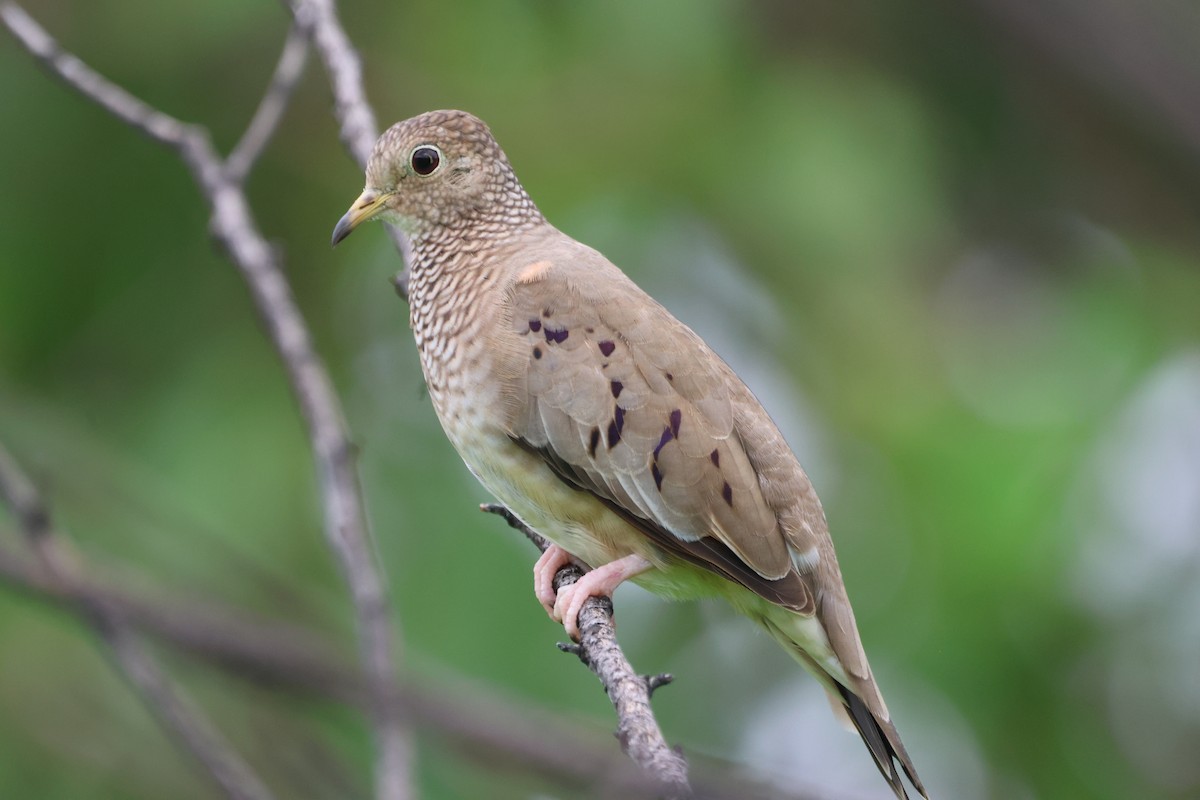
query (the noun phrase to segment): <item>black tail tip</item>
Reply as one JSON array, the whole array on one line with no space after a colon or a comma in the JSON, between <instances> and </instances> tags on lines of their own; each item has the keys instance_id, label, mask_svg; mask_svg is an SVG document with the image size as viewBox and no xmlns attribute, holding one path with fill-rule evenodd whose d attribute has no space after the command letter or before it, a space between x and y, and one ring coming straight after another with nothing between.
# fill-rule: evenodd
<instances>
[{"instance_id":1,"label":"black tail tip","mask_svg":"<svg viewBox=\"0 0 1200 800\"><path fill-rule=\"evenodd\" d=\"M897 765L902 769L909 782L922 798L928 800L928 795L893 727L887 723L887 731L862 700L853 692L839 684L838 687L847 706L852 721L872 756L879 770L899 800L910 800Z\"/></svg>"}]
</instances>

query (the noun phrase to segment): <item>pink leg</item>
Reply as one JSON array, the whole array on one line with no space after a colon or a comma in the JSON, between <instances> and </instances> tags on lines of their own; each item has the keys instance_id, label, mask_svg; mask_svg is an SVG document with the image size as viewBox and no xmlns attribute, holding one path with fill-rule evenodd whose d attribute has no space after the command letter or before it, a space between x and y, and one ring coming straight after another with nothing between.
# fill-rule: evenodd
<instances>
[{"instance_id":1,"label":"pink leg","mask_svg":"<svg viewBox=\"0 0 1200 800\"><path fill-rule=\"evenodd\" d=\"M551 544L541 555L533 567L535 595L551 617L557 621L554 611L556 595L553 585L553 579L558 570L570 562L570 556L566 551L557 545Z\"/></svg>"},{"instance_id":2,"label":"pink leg","mask_svg":"<svg viewBox=\"0 0 1200 800\"><path fill-rule=\"evenodd\" d=\"M599 567L587 573L577 582L560 590L555 601L552 616L562 622L567 633L574 640L579 640L578 616L586 600L593 596L611 596L616 587L629 578L644 572L653 566L649 561L639 555L629 555Z\"/></svg>"}]
</instances>

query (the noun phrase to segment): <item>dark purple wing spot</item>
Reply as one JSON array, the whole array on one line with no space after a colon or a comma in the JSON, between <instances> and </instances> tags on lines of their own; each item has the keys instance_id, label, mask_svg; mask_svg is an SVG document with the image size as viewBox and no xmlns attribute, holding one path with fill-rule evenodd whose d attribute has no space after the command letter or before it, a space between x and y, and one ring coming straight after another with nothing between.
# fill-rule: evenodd
<instances>
[{"instance_id":1,"label":"dark purple wing spot","mask_svg":"<svg viewBox=\"0 0 1200 800\"><path fill-rule=\"evenodd\" d=\"M590 434L590 439L588 449L589 456L594 459L595 457L600 438L600 431L598 427L592 427Z\"/></svg>"},{"instance_id":2,"label":"dark purple wing spot","mask_svg":"<svg viewBox=\"0 0 1200 800\"><path fill-rule=\"evenodd\" d=\"M533 332L537 332L541 329L542 325L541 321L537 319L531 319L528 324L529 330Z\"/></svg>"},{"instance_id":3,"label":"dark purple wing spot","mask_svg":"<svg viewBox=\"0 0 1200 800\"><path fill-rule=\"evenodd\" d=\"M615 349L615 343L610 340L606 340L599 342L598 346L603 355L607 357L613 353Z\"/></svg>"},{"instance_id":4,"label":"dark purple wing spot","mask_svg":"<svg viewBox=\"0 0 1200 800\"><path fill-rule=\"evenodd\" d=\"M544 333L547 343L562 343L569 337L569 330L564 328L560 329L553 329L547 325L544 329Z\"/></svg>"},{"instance_id":5,"label":"dark purple wing spot","mask_svg":"<svg viewBox=\"0 0 1200 800\"><path fill-rule=\"evenodd\" d=\"M675 436L678 436L682 417L682 413L680 409L675 409L669 414L670 424L670 429Z\"/></svg>"},{"instance_id":6,"label":"dark purple wing spot","mask_svg":"<svg viewBox=\"0 0 1200 800\"><path fill-rule=\"evenodd\" d=\"M533 355L535 359L540 359L542 356L542 351L540 347L535 346L533 349Z\"/></svg>"},{"instance_id":7,"label":"dark purple wing spot","mask_svg":"<svg viewBox=\"0 0 1200 800\"><path fill-rule=\"evenodd\" d=\"M613 380L610 384L611 392L614 398L618 398L620 394L623 389L623 383L618 380Z\"/></svg>"},{"instance_id":8,"label":"dark purple wing spot","mask_svg":"<svg viewBox=\"0 0 1200 800\"><path fill-rule=\"evenodd\" d=\"M673 439L674 435L671 429L669 427L664 430L659 442L653 452L653 457L656 461L659 454L663 447Z\"/></svg>"},{"instance_id":9,"label":"dark purple wing spot","mask_svg":"<svg viewBox=\"0 0 1200 800\"><path fill-rule=\"evenodd\" d=\"M608 427L608 439L607 446L611 450L620 440L624 422L624 409L616 405L614 412L614 416Z\"/></svg>"},{"instance_id":10,"label":"dark purple wing spot","mask_svg":"<svg viewBox=\"0 0 1200 800\"><path fill-rule=\"evenodd\" d=\"M550 317L553 311L548 307L544 307L542 311L542 316L546 318Z\"/></svg>"},{"instance_id":11,"label":"dark purple wing spot","mask_svg":"<svg viewBox=\"0 0 1200 800\"><path fill-rule=\"evenodd\" d=\"M719 468L719 453L718 449L714 449L710 454L710 460L715 466Z\"/></svg>"},{"instance_id":12,"label":"dark purple wing spot","mask_svg":"<svg viewBox=\"0 0 1200 800\"><path fill-rule=\"evenodd\" d=\"M661 492L663 476L656 462L650 467L656 484L656 488Z\"/></svg>"},{"instance_id":13,"label":"dark purple wing spot","mask_svg":"<svg viewBox=\"0 0 1200 800\"><path fill-rule=\"evenodd\" d=\"M722 496L725 502L731 507L733 506L733 495L731 486L728 482L724 482L722 492Z\"/></svg>"},{"instance_id":14,"label":"dark purple wing spot","mask_svg":"<svg viewBox=\"0 0 1200 800\"><path fill-rule=\"evenodd\" d=\"M668 381L670 382L674 380L674 378L673 373L669 372L666 372L665 376Z\"/></svg>"}]
</instances>

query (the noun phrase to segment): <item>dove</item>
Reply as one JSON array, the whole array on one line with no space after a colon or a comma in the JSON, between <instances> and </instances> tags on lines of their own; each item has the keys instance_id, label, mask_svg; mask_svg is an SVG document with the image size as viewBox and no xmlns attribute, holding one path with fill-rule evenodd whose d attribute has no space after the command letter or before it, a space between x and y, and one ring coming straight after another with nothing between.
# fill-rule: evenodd
<instances>
[{"instance_id":1,"label":"dove","mask_svg":"<svg viewBox=\"0 0 1200 800\"><path fill-rule=\"evenodd\" d=\"M721 597L767 632L825 688L835 712L858 733L897 798L908 798L900 771L923 798L928 796L892 721L863 649L820 501L806 473L769 415L736 373L698 336L598 252L552 227L531 199L485 123L463 110L431 111L393 125L378 140L369 159L364 190L333 229L334 246L367 220L380 219L398 225L411 240L410 321L431 401L448 439L477 479L521 520L553 543L534 566L535 595L575 639L578 613L588 596L610 594L627 579L671 600ZM556 593L551 582L556 570L571 561L589 569L582 579Z\"/></svg>"}]
</instances>

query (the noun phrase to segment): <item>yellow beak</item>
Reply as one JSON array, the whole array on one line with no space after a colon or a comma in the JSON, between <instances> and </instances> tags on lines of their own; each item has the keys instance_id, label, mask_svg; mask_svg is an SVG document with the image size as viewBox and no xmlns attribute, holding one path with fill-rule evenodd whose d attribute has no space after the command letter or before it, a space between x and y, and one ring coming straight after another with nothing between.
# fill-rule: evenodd
<instances>
[{"instance_id":1,"label":"yellow beak","mask_svg":"<svg viewBox=\"0 0 1200 800\"><path fill-rule=\"evenodd\" d=\"M336 246L362 223L374 218L385 208L386 200L390 197L390 193L378 192L372 189L366 189L358 198L336 224L332 236L332 246Z\"/></svg>"}]
</instances>

